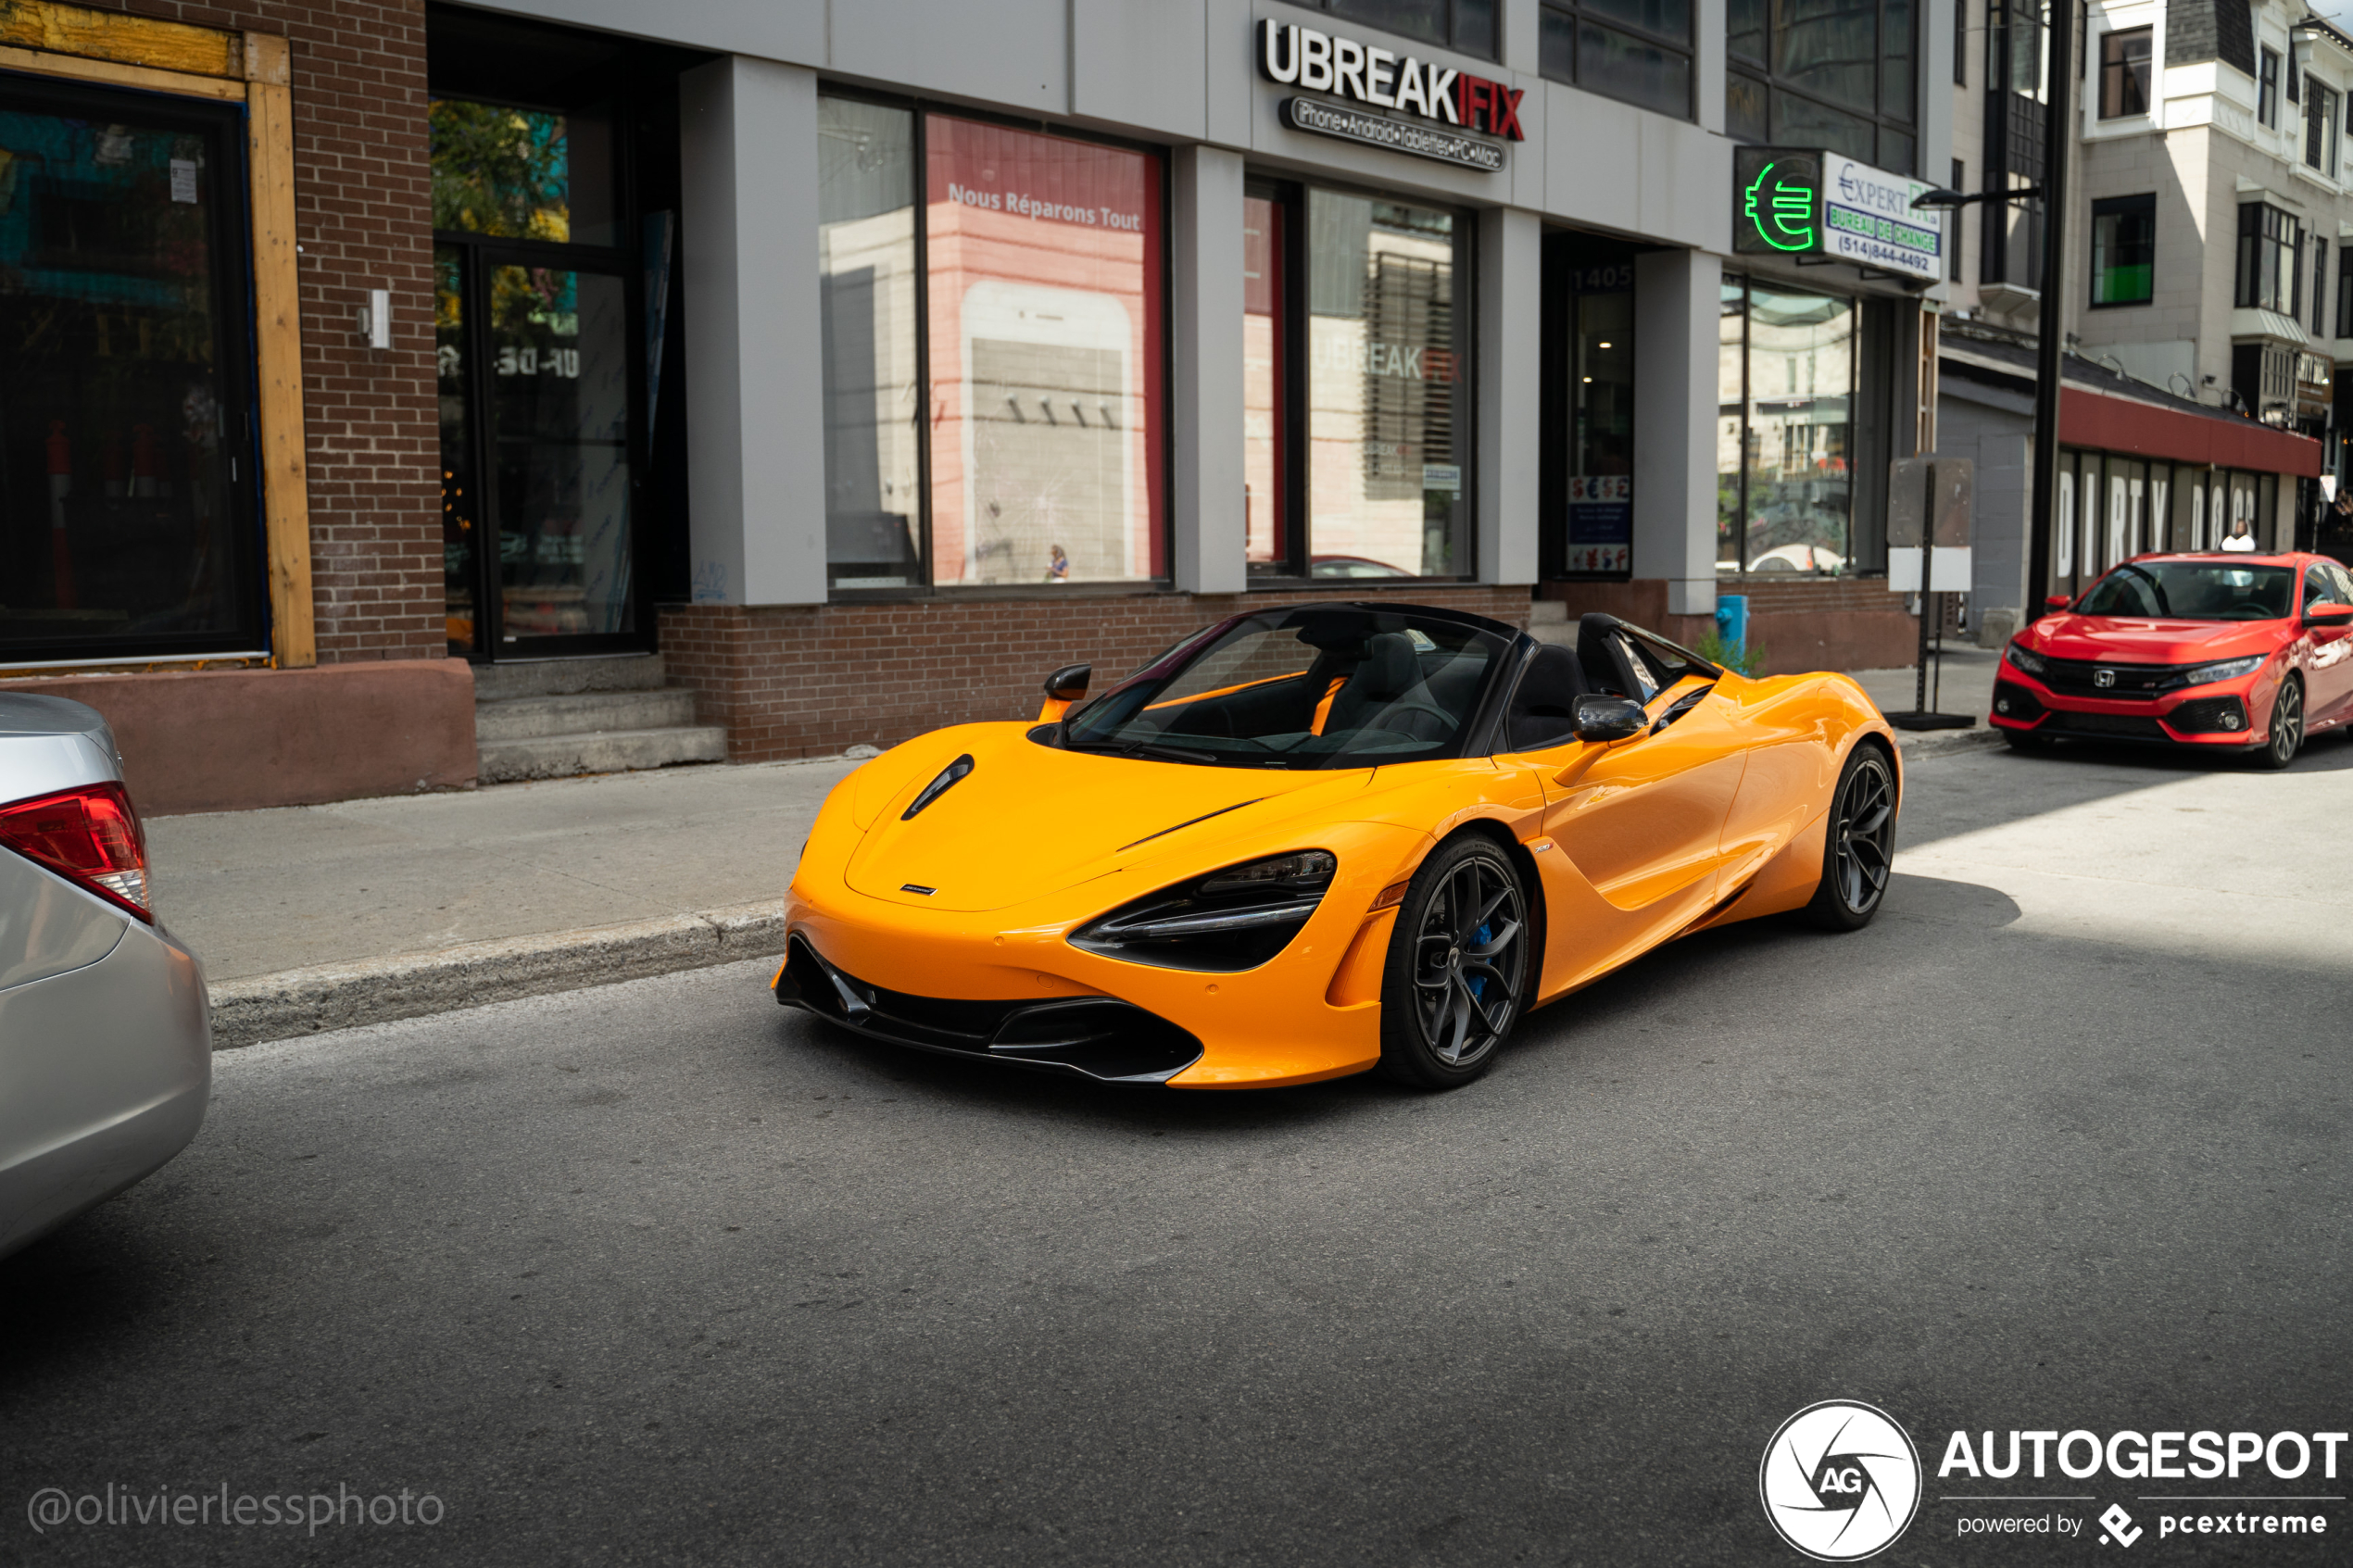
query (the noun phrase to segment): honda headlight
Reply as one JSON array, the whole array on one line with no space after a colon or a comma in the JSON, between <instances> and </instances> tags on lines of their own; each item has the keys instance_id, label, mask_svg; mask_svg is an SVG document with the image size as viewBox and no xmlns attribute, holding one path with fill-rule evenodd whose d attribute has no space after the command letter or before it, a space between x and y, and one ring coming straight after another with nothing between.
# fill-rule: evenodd
<instances>
[{"instance_id":1,"label":"honda headlight","mask_svg":"<svg viewBox=\"0 0 2353 1568\"><path fill-rule=\"evenodd\" d=\"M2027 650L2019 642L2014 641L2007 646L2006 650L2008 660L2015 668L2026 673L2039 677L2045 673L2046 666L2043 658Z\"/></svg>"},{"instance_id":2,"label":"honda headlight","mask_svg":"<svg viewBox=\"0 0 2353 1568\"><path fill-rule=\"evenodd\" d=\"M1336 856L1319 849L1301 851L1230 867L1134 900L1082 926L1068 938L1074 946L1100 955L1158 967L1225 972L1252 969L1273 959L1293 939L1317 908L1337 870Z\"/></svg>"},{"instance_id":3,"label":"honda headlight","mask_svg":"<svg viewBox=\"0 0 2353 1568\"><path fill-rule=\"evenodd\" d=\"M2235 679L2255 671L2264 663L2266 656L2258 655L2200 666L2188 671L2183 678L2183 684L2194 686Z\"/></svg>"}]
</instances>

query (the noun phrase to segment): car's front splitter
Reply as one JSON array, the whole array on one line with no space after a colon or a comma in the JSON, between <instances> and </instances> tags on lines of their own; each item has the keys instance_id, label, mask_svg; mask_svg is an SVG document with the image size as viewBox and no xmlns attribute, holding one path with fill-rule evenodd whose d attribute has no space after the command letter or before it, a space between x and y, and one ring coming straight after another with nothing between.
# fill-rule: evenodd
<instances>
[{"instance_id":1,"label":"car's front splitter","mask_svg":"<svg viewBox=\"0 0 2353 1568\"><path fill-rule=\"evenodd\" d=\"M875 1038L1019 1063L1025 1046L1045 1047L1026 1063L1115 1080L1161 1082L1178 1088L1266 1087L1305 1083L1367 1070L1379 1057L1378 986L1390 911L1367 916L1354 898L1327 902L1279 956L1256 969L1232 973L1160 968L1099 956L1068 944L1063 927L992 914L912 911L844 889L826 889L821 899L798 883L786 901L787 936L851 985L849 998L806 960L797 995L778 997ZM1094 1028L1116 1022L1103 1003L1135 1010L1126 1022L1164 1040L1179 1035L1198 1047L1188 1061L1174 1062L1166 1045L1137 1069L1130 1055L1034 1034L1062 1024ZM1002 1036L1008 1019L1026 1010L1023 1038ZM812 1005L809 997L822 979L832 1005ZM1059 1004L1098 1003L1098 1010L1049 1011ZM932 1025L946 1028L943 1038L922 1037ZM793 980L790 959L779 977Z\"/></svg>"},{"instance_id":2,"label":"car's front splitter","mask_svg":"<svg viewBox=\"0 0 2353 1568\"><path fill-rule=\"evenodd\" d=\"M794 935L774 986L778 1003L801 1008L871 1039L1020 1068L1067 1073L1108 1083L1162 1085L1201 1060L1204 1047L1195 1035L1134 1004L1109 997L1058 997L1008 999L937 998L899 992L870 984L828 962L804 934Z\"/></svg>"}]
</instances>

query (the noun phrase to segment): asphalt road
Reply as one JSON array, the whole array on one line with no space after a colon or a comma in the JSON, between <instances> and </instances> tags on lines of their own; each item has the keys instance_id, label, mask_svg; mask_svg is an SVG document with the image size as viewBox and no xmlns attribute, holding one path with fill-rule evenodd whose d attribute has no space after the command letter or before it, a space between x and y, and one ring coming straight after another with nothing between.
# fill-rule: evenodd
<instances>
[{"instance_id":1,"label":"asphalt road","mask_svg":"<svg viewBox=\"0 0 2353 1568\"><path fill-rule=\"evenodd\" d=\"M18 1563L248 1561L924 1563L1795 1563L1758 1505L1758 1459L1784 1418L1820 1399L1868 1399L1905 1424L1930 1466L1926 1502L1885 1562L2345 1561L2353 1509L2329 1502L2323 1540L2141 1537L2127 1555L2082 1537L1961 1538L1956 1492L2067 1492L2095 1499L2006 1510L2089 1517L2114 1500L2147 1518L2149 1482L1964 1485L1933 1474L1953 1429L2345 1431L2353 1410L2346 1124L2353 972L2353 743L2326 736L2284 777L2131 758L1965 756L1913 770L1898 888L1873 928L1838 938L1768 922L1690 940L1535 1017L1489 1079L1440 1098L1362 1079L1247 1097L1105 1091L868 1047L774 1007L759 968L737 966L230 1053L199 1141L159 1176L0 1267L0 1556ZM307 1524L27 1524L37 1488L99 1497L113 1484L119 1515L159 1495L410 1497L411 1523ZM2348 1484L2258 1474L2225 1492L2344 1495Z\"/></svg>"}]
</instances>

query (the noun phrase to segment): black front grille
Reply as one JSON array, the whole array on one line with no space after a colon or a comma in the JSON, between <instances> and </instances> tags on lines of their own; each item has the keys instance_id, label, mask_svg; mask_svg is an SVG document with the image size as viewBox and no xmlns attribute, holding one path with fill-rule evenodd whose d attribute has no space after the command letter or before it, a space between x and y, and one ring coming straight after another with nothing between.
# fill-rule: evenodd
<instances>
[{"instance_id":1,"label":"black front grille","mask_svg":"<svg viewBox=\"0 0 2353 1568\"><path fill-rule=\"evenodd\" d=\"M2246 709L2241 698L2234 695L2185 701L2166 715L2166 721L2173 730L2185 734L2247 734L2250 729Z\"/></svg>"},{"instance_id":2,"label":"black front grille","mask_svg":"<svg viewBox=\"0 0 2353 1568\"><path fill-rule=\"evenodd\" d=\"M857 979L822 959L804 936L794 935L774 990L779 1004L802 1008L870 1037L909 1046L1114 1082L1164 1083L1199 1060L1204 1047L1192 1034L1131 1003L1098 997L975 1000L930 997L891 991Z\"/></svg>"},{"instance_id":3,"label":"black front grille","mask_svg":"<svg viewBox=\"0 0 2353 1568\"><path fill-rule=\"evenodd\" d=\"M2045 726L2045 733L2088 736L2162 740L2170 738L2164 729L2155 719L2135 715L2118 715L2065 711L2055 711L2049 724Z\"/></svg>"},{"instance_id":4,"label":"black front grille","mask_svg":"<svg viewBox=\"0 0 2353 1568\"><path fill-rule=\"evenodd\" d=\"M2037 678L2052 692L2065 696L2127 701L2149 701L2183 685L2190 666L2106 663L2044 658L2045 672ZM2102 684L2098 678L2105 671L2111 684Z\"/></svg>"},{"instance_id":5,"label":"black front grille","mask_svg":"<svg viewBox=\"0 0 2353 1568\"><path fill-rule=\"evenodd\" d=\"M2047 710L2034 695L2016 684L1996 681L1993 695L1993 713L1999 718L2019 722L2032 722Z\"/></svg>"}]
</instances>

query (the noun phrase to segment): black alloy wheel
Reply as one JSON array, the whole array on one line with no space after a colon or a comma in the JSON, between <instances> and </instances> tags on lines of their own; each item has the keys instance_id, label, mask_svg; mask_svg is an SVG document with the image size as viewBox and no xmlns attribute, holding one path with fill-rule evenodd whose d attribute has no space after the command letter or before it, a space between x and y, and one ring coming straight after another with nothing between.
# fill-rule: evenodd
<instances>
[{"instance_id":1,"label":"black alloy wheel","mask_svg":"<svg viewBox=\"0 0 2353 1568\"><path fill-rule=\"evenodd\" d=\"M2271 713L2269 742L2255 754L2256 766L2268 771L2287 769L2298 752L2304 738L2304 712L2300 680L2292 673L2282 682Z\"/></svg>"},{"instance_id":2,"label":"black alloy wheel","mask_svg":"<svg viewBox=\"0 0 2353 1568\"><path fill-rule=\"evenodd\" d=\"M1466 836L1435 851L1412 879L1393 929L1383 985L1381 1071L1392 1079L1419 1087L1438 1089L1457 1087L1482 1075L1516 1022L1529 980L1530 925L1518 873L1503 852L1486 839Z\"/></svg>"},{"instance_id":3,"label":"black alloy wheel","mask_svg":"<svg viewBox=\"0 0 2353 1568\"><path fill-rule=\"evenodd\" d=\"M1897 798L1893 766L1877 746L1857 745L1841 775L1828 820L1822 877L1806 912L1817 924L1832 931L1854 931L1869 923L1880 907L1891 878L1897 813Z\"/></svg>"}]
</instances>

